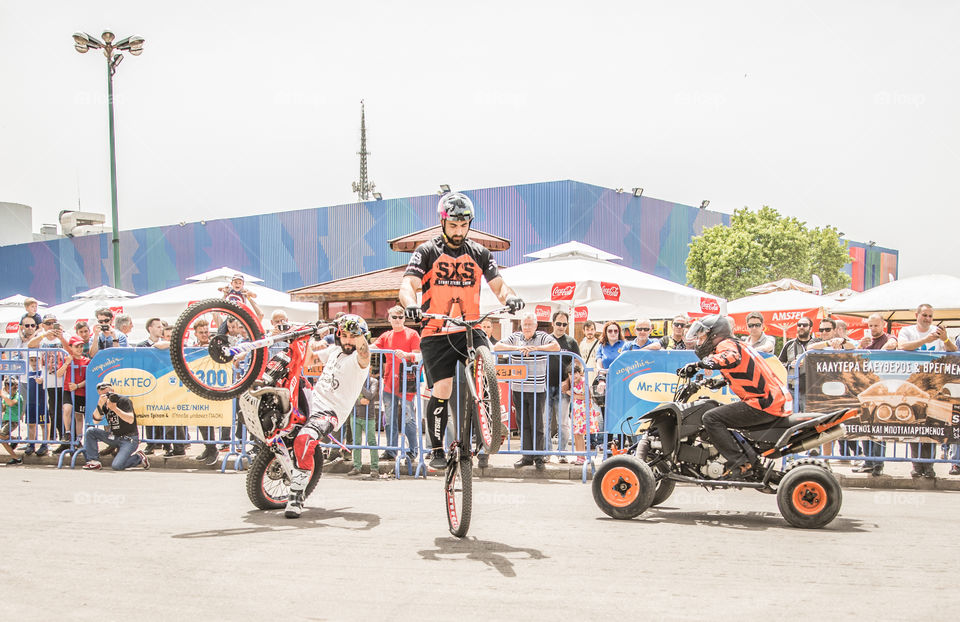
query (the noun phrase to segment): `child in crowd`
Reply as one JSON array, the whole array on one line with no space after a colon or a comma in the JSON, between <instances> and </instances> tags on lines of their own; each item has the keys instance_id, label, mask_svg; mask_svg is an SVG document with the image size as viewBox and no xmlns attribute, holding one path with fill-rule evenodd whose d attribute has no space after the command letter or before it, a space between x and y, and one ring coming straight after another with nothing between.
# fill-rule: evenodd
<instances>
[{"instance_id":1,"label":"child in crowd","mask_svg":"<svg viewBox=\"0 0 960 622\"><path fill-rule=\"evenodd\" d=\"M379 453L376 448L377 442L377 432L379 421L379 381L377 377L371 376L362 389L355 406L352 421L352 433L353 441L359 445L365 444L371 446L370 452L370 479L379 479ZM361 474L362 460L362 450L358 448L352 450L353 468L346 474L350 476L357 476Z\"/></svg>"},{"instance_id":2,"label":"child in crowd","mask_svg":"<svg viewBox=\"0 0 960 622\"><path fill-rule=\"evenodd\" d=\"M64 377L63 417L64 425L69 427L72 416L74 434L78 441L81 439L85 423L86 372L90 359L83 354L84 339L74 336L69 339L70 353L57 371L57 376ZM73 436L67 431L63 442L54 453L59 454L69 448L69 442Z\"/></svg>"},{"instance_id":3,"label":"child in crowd","mask_svg":"<svg viewBox=\"0 0 960 622\"><path fill-rule=\"evenodd\" d=\"M245 287L245 278L241 273L235 273L232 278L229 285L219 288L218 291L222 292L224 299L237 304L250 307L262 322L264 316L254 300L256 293L251 291Z\"/></svg>"},{"instance_id":4,"label":"child in crowd","mask_svg":"<svg viewBox=\"0 0 960 622\"><path fill-rule=\"evenodd\" d=\"M564 392L571 396L572 418L572 424L574 435L575 451L580 452L585 451L585 435L587 431L587 419L585 394L587 390L583 366L577 364L574 369L572 381L565 381ZM589 434L599 434L599 424L601 413L595 402L592 399L590 403ZM574 463L581 466L585 461L584 456L579 455Z\"/></svg>"},{"instance_id":5,"label":"child in crowd","mask_svg":"<svg viewBox=\"0 0 960 622\"><path fill-rule=\"evenodd\" d=\"M25 309L25 313L23 317L29 317L35 320L38 327L43 320L37 311L38 307L38 301L32 297L24 298L23 304Z\"/></svg>"},{"instance_id":6,"label":"child in crowd","mask_svg":"<svg viewBox=\"0 0 960 622\"><path fill-rule=\"evenodd\" d=\"M15 452L9 441L11 437L17 432L24 399L19 395L18 388L19 384L16 377L11 376L3 378L2 387L0 391L0 410L2 414L0 428L0 442L11 458L6 464L10 466L22 464L23 460Z\"/></svg>"}]
</instances>

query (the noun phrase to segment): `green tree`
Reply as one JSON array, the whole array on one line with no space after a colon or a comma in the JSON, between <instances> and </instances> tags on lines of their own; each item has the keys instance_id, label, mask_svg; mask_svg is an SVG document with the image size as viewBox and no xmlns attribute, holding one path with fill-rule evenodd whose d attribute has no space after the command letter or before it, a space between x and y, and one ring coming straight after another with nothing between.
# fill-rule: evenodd
<instances>
[{"instance_id":1,"label":"green tree","mask_svg":"<svg viewBox=\"0 0 960 622\"><path fill-rule=\"evenodd\" d=\"M850 277L842 272L843 267L852 261L847 251L846 243L840 239L837 229L831 226L810 228L803 222L793 217L781 216L777 210L765 206L755 212L747 208L736 210L729 226L718 225L704 230L702 235L692 239L687 260L687 282L691 286L728 299L734 299L747 295L746 289L766 282L790 277L810 284L813 274L820 276L825 292L849 286Z\"/></svg>"}]
</instances>

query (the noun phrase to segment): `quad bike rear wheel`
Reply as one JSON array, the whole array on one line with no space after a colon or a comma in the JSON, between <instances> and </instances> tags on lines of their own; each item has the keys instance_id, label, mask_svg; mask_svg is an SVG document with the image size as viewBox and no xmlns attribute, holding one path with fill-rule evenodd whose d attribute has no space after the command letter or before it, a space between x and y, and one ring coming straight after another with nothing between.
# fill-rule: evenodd
<instances>
[{"instance_id":1,"label":"quad bike rear wheel","mask_svg":"<svg viewBox=\"0 0 960 622\"><path fill-rule=\"evenodd\" d=\"M603 512L612 518L625 520L638 516L650 507L654 497L656 485L652 471L643 461L631 455L617 455L603 462L593 478L592 489L594 500Z\"/></svg>"},{"instance_id":2,"label":"quad bike rear wheel","mask_svg":"<svg viewBox=\"0 0 960 622\"><path fill-rule=\"evenodd\" d=\"M794 527L810 529L820 528L831 522L838 514L842 504L842 492L839 484L832 472L819 466L805 464L790 469L783 477L777 489L777 500L780 511L787 522Z\"/></svg>"}]
</instances>

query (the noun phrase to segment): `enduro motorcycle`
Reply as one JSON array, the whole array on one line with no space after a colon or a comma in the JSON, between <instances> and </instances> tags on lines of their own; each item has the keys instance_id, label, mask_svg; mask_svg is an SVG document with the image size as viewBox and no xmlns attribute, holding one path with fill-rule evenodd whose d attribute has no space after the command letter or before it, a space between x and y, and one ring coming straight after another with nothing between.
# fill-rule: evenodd
<instances>
[{"instance_id":1,"label":"enduro motorcycle","mask_svg":"<svg viewBox=\"0 0 960 622\"><path fill-rule=\"evenodd\" d=\"M674 401L662 404L638 418L638 425L632 429L631 417L623 424L631 426L633 435L642 434L639 439L623 449L613 448L614 456L603 462L593 478L592 489L594 500L603 512L616 519L630 519L670 498L678 481L710 488L750 488L777 496L778 509L789 524L799 528L820 528L831 522L838 514L842 503L841 486L827 464L821 460L806 458L794 460L781 469L779 459L841 438L845 433L843 421L858 416L857 409L843 409L827 414L799 413L780 418L776 421L734 431L734 435L754 467L743 479L723 479L727 463L704 433L702 418L706 412L720 404L716 399L700 397L691 402L703 389L719 390L728 383L721 375L705 379L702 373L687 374L680 368Z\"/></svg>"},{"instance_id":2,"label":"enduro motorcycle","mask_svg":"<svg viewBox=\"0 0 960 622\"><path fill-rule=\"evenodd\" d=\"M294 327L279 334L265 337L257 317L245 306L221 299L209 299L193 304L182 313L174 326L170 350L174 370L181 381L197 395L210 400L238 399L238 405L248 432L256 440L257 450L246 474L246 490L252 504L261 510L282 509L286 505L293 465L293 445L295 437L308 418L308 386L302 373L310 339L330 324L323 323ZM206 349L188 346L196 323L202 320L219 327ZM316 487L321 474L324 456L322 448L317 447L314 458L315 467L304 493L306 499ZM288 344L267 361L266 354L271 344Z\"/></svg>"}]
</instances>

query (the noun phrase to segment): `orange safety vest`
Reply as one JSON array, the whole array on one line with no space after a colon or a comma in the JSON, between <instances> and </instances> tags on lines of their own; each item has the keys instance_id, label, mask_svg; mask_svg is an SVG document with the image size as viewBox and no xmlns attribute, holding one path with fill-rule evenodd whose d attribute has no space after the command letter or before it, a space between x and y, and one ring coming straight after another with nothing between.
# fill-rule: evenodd
<instances>
[{"instance_id":1,"label":"orange safety vest","mask_svg":"<svg viewBox=\"0 0 960 622\"><path fill-rule=\"evenodd\" d=\"M775 416L785 416L792 413L792 398L788 388L765 362L760 354L745 344L728 337L718 344L714 353L703 360L703 366L708 369L717 369L728 380L731 390L744 402L754 408Z\"/></svg>"}]
</instances>

